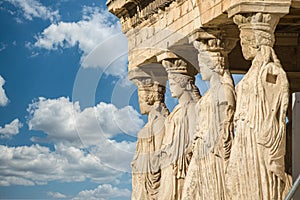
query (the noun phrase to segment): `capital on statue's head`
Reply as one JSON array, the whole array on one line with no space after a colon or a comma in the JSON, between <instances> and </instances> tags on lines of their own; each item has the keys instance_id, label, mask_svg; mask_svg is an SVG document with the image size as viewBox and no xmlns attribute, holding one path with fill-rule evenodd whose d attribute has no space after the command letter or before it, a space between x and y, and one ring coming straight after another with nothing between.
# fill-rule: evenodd
<instances>
[{"instance_id":1,"label":"capital on statue's head","mask_svg":"<svg viewBox=\"0 0 300 200\"><path fill-rule=\"evenodd\" d=\"M198 72L196 68L195 70L195 67L187 61L181 57L172 52L168 51L164 52L163 52L158 55L157 56L157 60L162 63L162 65L165 69L168 74L168 75L173 74L180 74L189 76L194 77Z\"/></svg>"},{"instance_id":2,"label":"capital on statue's head","mask_svg":"<svg viewBox=\"0 0 300 200\"><path fill-rule=\"evenodd\" d=\"M173 73L187 75L191 76L195 76L197 74L197 70L192 66L187 64L187 62L186 62L181 59L177 59L173 62L168 60L163 60L163 65L168 73L168 74Z\"/></svg>"},{"instance_id":3,"label":"capital on statue's head","mask_svg":"<svg viewBox=\"0 0 300 200\"><path fill-rule=\"evenodd\" d=\"M275 40L274 32L277 24L278 24L279 20L279 16L274 14L256 13L255 14L245 15L238 15L234 16L233 20L238 26L241 32L240 33L241 39L244 38L249 41L250 41L249 44L255 48L264 45L268 46L273 47Z\"/></svg>"},{"instance_id":4,"label":"capital on statue's head","mask_svg":"<svg viewBox=\"0 0 300 200\"><path fill-rule=\"evenodd\" d=\"M274 33L276 26L279 20L279 15L260 13L253 13L255 14L245 15L238 15L234 16L233 20L235 24L237 24L240 29L250 29L263 31L271 33Z\"/></svg>"}]
</instances>

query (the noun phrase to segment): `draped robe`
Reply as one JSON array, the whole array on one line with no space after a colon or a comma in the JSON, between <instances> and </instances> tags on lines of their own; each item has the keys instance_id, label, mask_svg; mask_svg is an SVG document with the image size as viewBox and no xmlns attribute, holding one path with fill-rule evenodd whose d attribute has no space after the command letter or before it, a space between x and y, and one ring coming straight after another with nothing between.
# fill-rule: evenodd
<instances>
[{"instance_id":1,"label":"draped robe","mask_svg":"<svg viewBox=\"0 0 300 200\"><path fill-rule=\"evenodd\" d=\"M194 141L193 154L185 182L183 192L183 200L192 200L196 199L211 200L222 200L226 199L225 180L225 173L226 167L229 157L233 135L233 125L232 121L235 108L235 92L232 84L227 84L219 83L208 91L204 95L197 104L197 128L194 137Z\"/></svg>"},{"instance_id":2,"label":"draped robe","mask_svg":"<svg viewBox=\"0 0 300 200\"><path fill-rule=\"evenodd\" d=\"M230 199L237 200L243 199L246 200L268 200L272 199L277 200L284 199L285 192L289 186L287 177L284 167L286 120L286 112L289 98L288 83L286 74L280 65L271 62L261 65L259 59L254 59L252 66L246 75L236 87L237 97L237 107L235 115L235 123L236 131L229 162L227 178L226 177L227 184L226 185L230 195Z\"/></svg>"},{"instance_id":3,"label":"draped robe","mask_svg":"<svg viewBox=\"0 0 300 200\"><path fill-rule=\"evenodd\" d=\"M194 130L195 110L195 104L193 101L189 101L184 104L178 104L167 118L165 124L165 136L163 140L162 148L161 167L161 186L159 191L158 200L180 200L182 192L184 181L188 168L189 163L191 158L191 151L192 139Z\"/></svg>"},{"instance_id":4,"label":"draped robe","mask_svg":"<svg viewBox=\"0 0 300 200\"><path fill-rule=\"evenodd\" d=\"M149 115L149 120L148 122L139 133L137 142L135 155L132 162L132 187L132 200L153 200L157 199L157 195L160 184L160 177L159 154L161 146L161 141L163 137L164 133L164 126L165 118L162 114L161 116L156 116L152 119Z\"/></svg>"}]
</instances>

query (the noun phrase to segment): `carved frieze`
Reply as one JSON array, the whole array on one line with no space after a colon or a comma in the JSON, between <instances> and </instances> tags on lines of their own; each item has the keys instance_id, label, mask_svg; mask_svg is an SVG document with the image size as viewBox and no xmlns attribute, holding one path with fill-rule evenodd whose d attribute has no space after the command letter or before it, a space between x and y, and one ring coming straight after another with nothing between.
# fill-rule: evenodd
<instances>
[{"instance_id":1,"label":"carved frieze","mask_svg":"<svg viewBox=\"0 0 300 200\"><path fill-rule=\"evenodd\" d=\"M141 23L146 20L151 16L158 13L161 9L163 11L167 7L173 2L176 2L176 0L147 0L143 1L137 0L125 1L127 2L118 6L121 6L117 8L113 6L114 1L107 1L107 5L110 11L111 12L120 18L123 27L123 31L126 32L130 29L135 27Z\"/></svg>"}]
</instances>

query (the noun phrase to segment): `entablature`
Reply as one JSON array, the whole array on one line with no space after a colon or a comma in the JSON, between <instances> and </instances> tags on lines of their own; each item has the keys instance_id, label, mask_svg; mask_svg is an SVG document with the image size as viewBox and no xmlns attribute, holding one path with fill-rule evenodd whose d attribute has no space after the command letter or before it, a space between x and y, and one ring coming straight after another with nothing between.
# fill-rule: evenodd
<instances>
[{"instance_id":1,"label":"entablature","mask_svg":"<svg viewBox=\"0 0 300 200\"><path fill-rule=\"evenodd\" d=\"M291 88L296 91L300 91L300 86L296 84L300 79L300 45L299 41L300 23L300 0L193 0L185 1L181 0L109 0L107 4L109 11L116 15L121 20L122 28L128 39L129 61L128 69L129 71L138 66L141 67L144 63L147 70L155 65L148 63L157 63L156 56L163 51L171 51L187 60L198 69L197 52L192 42L204 37L230 37L237 40L239 39L239 31L237 27L233 22L232 17L237 14L249 14L258 12L275 14L280 16L280 20L275 31L276 41L274 48L277 53L279 58L291 81ZM237 43L236 47L232 50L228 57L230 63L229 68L232 73L246 73L250 65L242 56L240 44Z\"/></svg>"}]
</instances>

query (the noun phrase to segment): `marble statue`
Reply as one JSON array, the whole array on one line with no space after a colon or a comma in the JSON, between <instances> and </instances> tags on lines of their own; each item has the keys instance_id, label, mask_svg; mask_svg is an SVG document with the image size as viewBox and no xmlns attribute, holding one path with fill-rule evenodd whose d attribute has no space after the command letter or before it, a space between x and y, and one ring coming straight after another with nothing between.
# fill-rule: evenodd
<instances>
[{"instance_id":1,"label":"marble statue","mask_svg":"<svg viewBox=\"0 0 300 200\"><path fill-rule=\"evenodd\" d=\"M195 126L195 105L200 97L199 89L195 85L195 79L194 75L198 72L194 68L181 59L176 59L174 60L163 60L162 63L168 73L169 84L172 97L178 98L178 105L173 110L167 118L165 124L165 135L163 139L161 153L161 185L158 197L159 200L177 200L181 199L182 190L192 154L192 142Z\"/></svg>"},{"instance_id":2,"label":"marble statue","mask_svg":"<svg viewBox=\"0 0 300 200\"><path fill-rule=\"evenodd\" d=\"M144 79L140 80L135 80L138 86L138 94L141 114L148 114L148 121L146 124L138 134L138 138L136 146L136 151L132 163L132 200L152 200L157 199L158 190L160 185L160 177L159 154L164 133L164 122L169 113L169 112L164 102L165 87L156 82L154 82L150 79Z\"/></svg>"},{"instance_id":3,"label":"marble statue","mask_svg":"<svg viewBox=\"0 0 300 200\"><path fill-rule=\"evenodd\" d=\"M196 117L197 124L194 137L193 155L189 167L183 190L183 200L210 200L226 200L225 179L225 172L229 157L233 135L233 117L235 109L235 93L232 78L230 72L225 67L225 59L227 59L227 55L223 56L220 51L222 50L220 39L210 39L203 41L195 41L194 45L199 51L198 59L200 64L202 60L211 60L200 66L200 71L203 81L210 81L210 88L197 103L196 107L197 119Z\"/></svg>"},{"instance_id":4,"label":"marble statue","mask_svg":"<svg viewBox=\"0 0 300 200\"><path fill-rule=\"evenodd\" d=\"M282 67L280 62L273 49L274 41L274 31L279 19L277 15L257 13L249 15L235 15L234 22L239 26L241 43L243 56L248 60L252 60L252 65L247 73L236 87L237 99L237 104L234 118L235 126L235 138L232 145L232 149L227 172L226 185L232 200L248 199L255 200L277 200L284 199L285 195L285 191L289 189L289 183L285 169L284 157L285 153L286 123L286 114L289 98L289 86L286 74Z\"/></svg>"}]
</instances>

